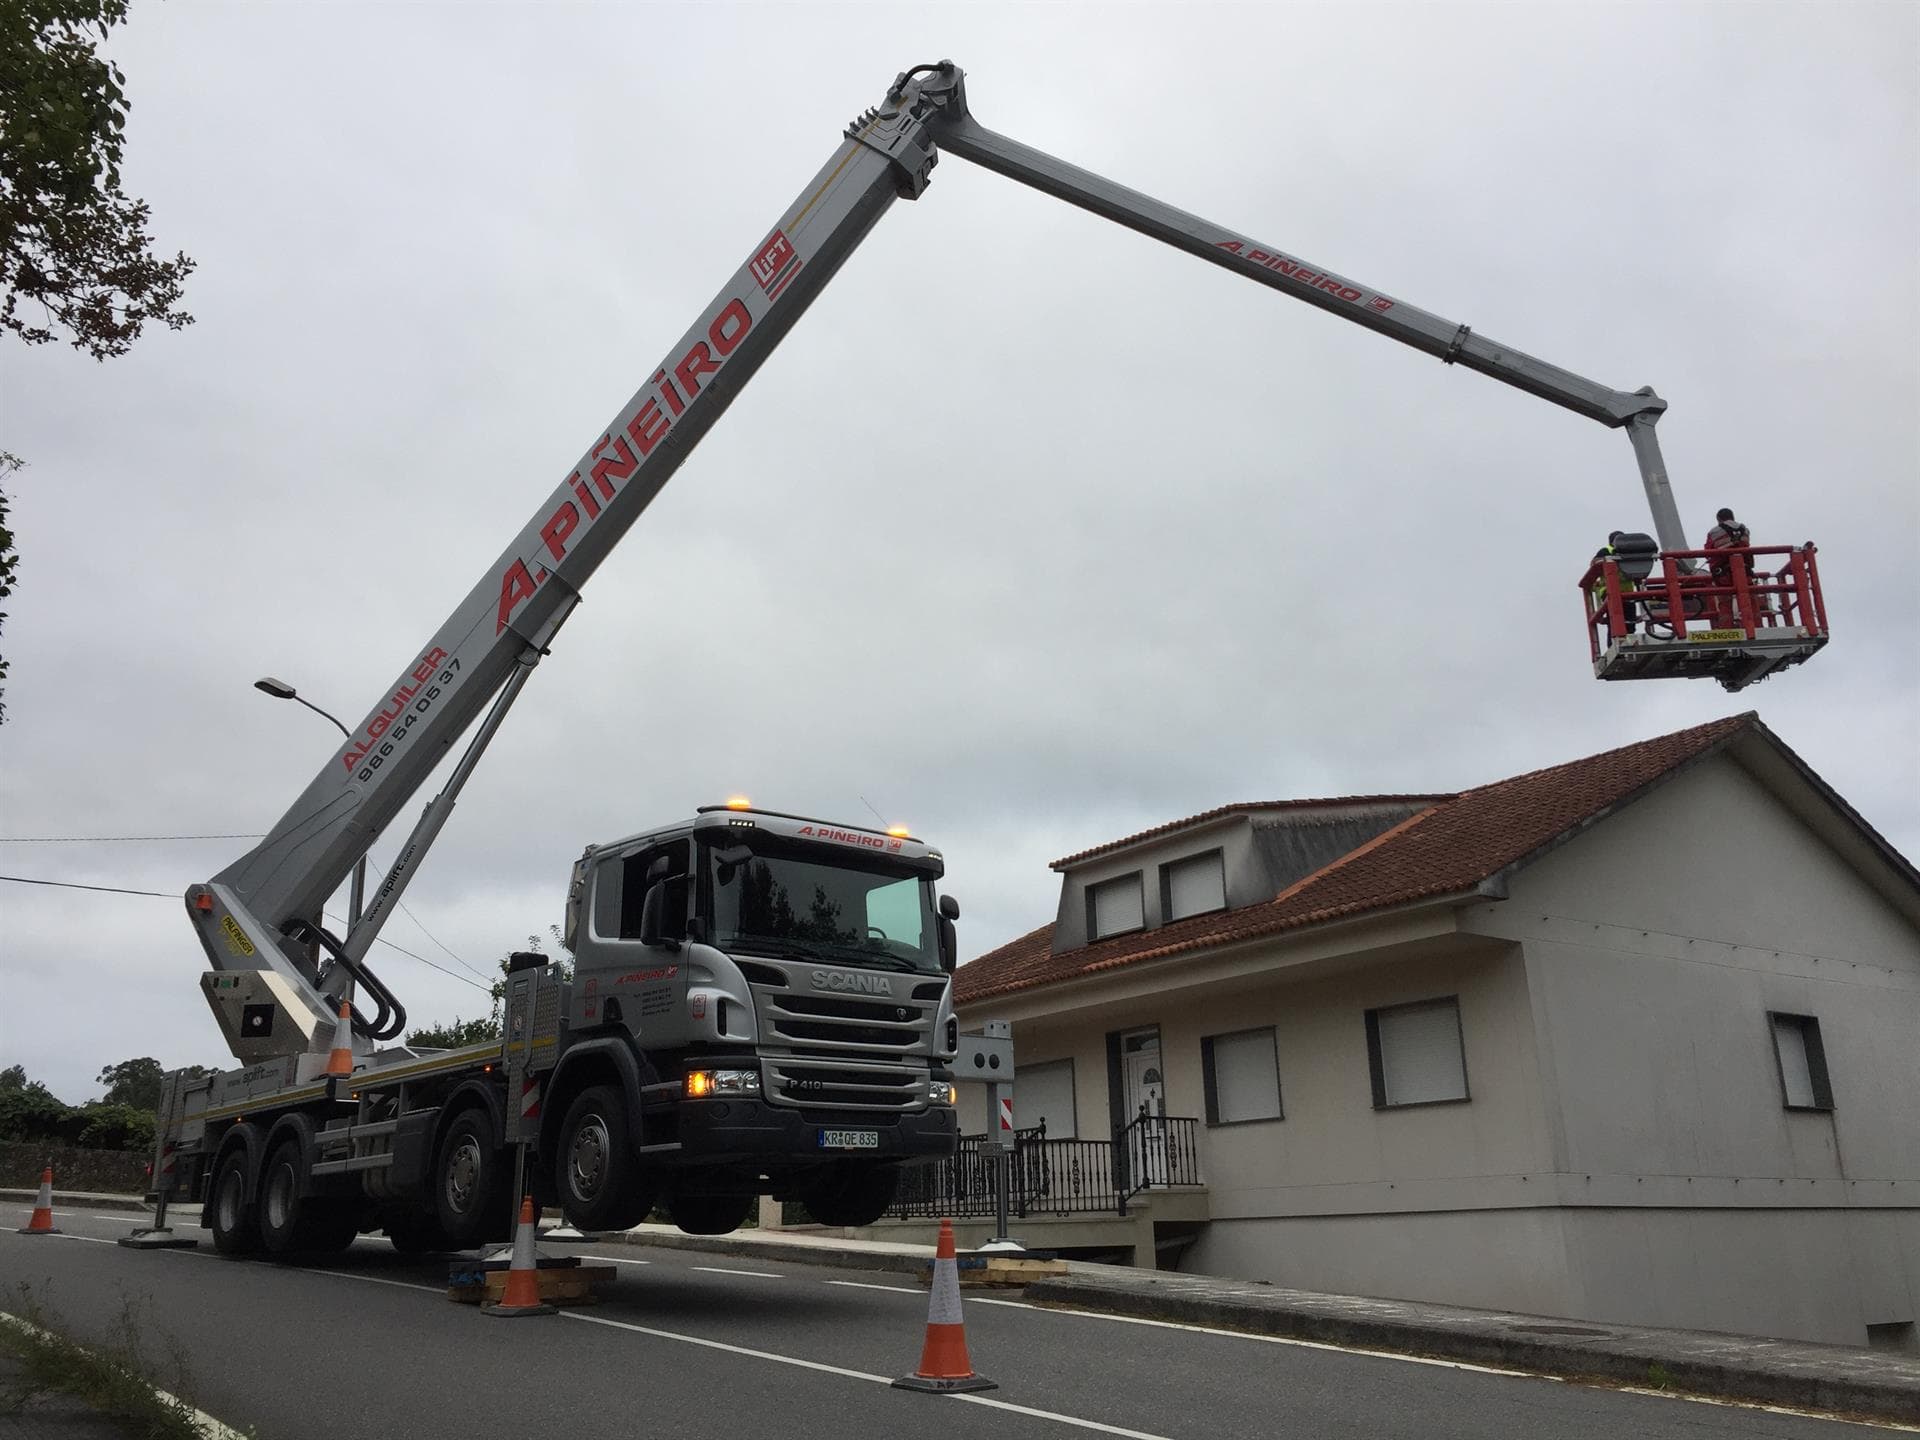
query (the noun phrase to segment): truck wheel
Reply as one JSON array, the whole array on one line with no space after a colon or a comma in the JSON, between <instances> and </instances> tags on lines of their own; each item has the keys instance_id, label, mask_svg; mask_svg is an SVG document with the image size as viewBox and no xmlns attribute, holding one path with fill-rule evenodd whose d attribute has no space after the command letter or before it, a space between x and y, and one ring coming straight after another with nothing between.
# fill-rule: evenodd
<instances>
[{"instance_id":1,"label":"truck wheel","mask_svg":"<svg viewBox=\"0 0 1920 1440\"><path fill-rule=\"evenodd\" d=\"M674 1196L670 1202L669 1209L676 1226L686 1233L700 1235L716 1235L729 1233L739 1228L754 1208L757 1197L743 1195L684 1194Z\"/></svg>"},{"instance_id":2,"label":"truck wheel","mask_svg":"<svg viewBox=\"0 0 1920 1440\"><path fill-rule=\"evenodd\" d=\"M388 1216L385 1226L386 1233L394 1248L400 1255L413 1256L451 1249L437 1216L415 1213Z\"/></svg>"},{"instance_id":3,"label":"truck wheel","mask_svg":"<svg viewBox=\"0 0 1920 1440\"><path fill-rule=\"evenodd\" d=\"M603 1085L587 1088L570 1105L560 1131L555 1164L555 1190L568 1223L585 1232L627 1230L641 1223L654 1206L657 1186L644 1172L630 1140L625 1094L617 1086Z\"/></svg>"},{"instance_id":4,"label":"truck wheel","mask_svg":"<svg viewBox=\"0 0 1920 1440\"><path fill-rule=\"evenodd\" d=\"M481 1108L464 1109L449 1125L439 1147L433 1172L434 1211L447 1244L456 1249L469 1249L506 1236L511 1229L507 1193L509 1178L504 1152L496 1147L489 1118Z\"/></svg>"},{"instance_id":5,"label":"truck wheel","mask_svg":"<svg viewBox=\"0 0 1920 1440\"><path fill-rule=\"evenodd\" d=\"M299 1195L306 1168L303 1150L297 1139L288 1138L275 1149L265 1169L258 1207L258 1227L265 1250L278 1257L339 1252L351 1245L357 1233L357 1214L351 1205L335 1198Z\"/></svg>"},{"instance_id":6,"label":"truck wheel","mask_svg":"<svg viewBox=\"0 0 1920 1440\"><path fill-rule=\"evenodd\" d=\"M893 1203L899 1187L899 1169L894 1166L846 1167L831 1173L817 1184L799 1190L799 1198L815 1221L827 1226L866 1226L877 1222Z\"/></svg>"},{"instance_id":7,"label":"truck wheel","mask_svg":"<svg viewBox=\"0 0 1920 1440\"><path fill-rule=\"evenodd\" d=\"M246 1149L236 1144L221 1160L216 1168L211 1190L210 1214L212 1238L216 1250L223 1255L240 1256L254 1253L260 1248L260 1237L256 1222L256 1212L248 1182Z\"/></svg>"}]
</instances>

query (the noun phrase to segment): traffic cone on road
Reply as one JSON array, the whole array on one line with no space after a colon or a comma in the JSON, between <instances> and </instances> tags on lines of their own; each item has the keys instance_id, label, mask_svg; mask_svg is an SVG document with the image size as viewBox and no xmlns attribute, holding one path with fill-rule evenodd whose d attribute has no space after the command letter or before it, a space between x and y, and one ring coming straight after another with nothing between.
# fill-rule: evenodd
<instances>
[{"instance_id":1,"label":"traffic cone on road","mask_svg":"<svg viewBox=\"0 0 1920 1440\"><path fill-rule=\"evenodd\" d=\"M938 1393L970 1392L998 1388L996 1383L974 1372L966 1347L952 1220L942 1218L932 1276L929 1315L921 1361L915 1374L892 1381L894 1387Z\"/></svg>"},{"instance_id":2,"label":"traffic cone on road","mask_svg":"<svg viewBox=\"0 0 1920 1440\"><path fill-rule=\"evenodd\" d=\"M353 1069L353 1058L350 1002L343 1000L340 1005L329 1058L324 1072L324 1076L351 1076Z\"/></svg>"},{"instance_id":3,"label":"traffic cone on road","mask_svg":"<svg viewBox=\"0 0 1920 1440\"><path fill-rule=\"evenodd\" d=\"M501 1303L482 1305L482 1314L507 1318L558 1313L556 1306L541 1302L538 1281L538 1267L535 1249L537 1218L532 1199L530 1195L523 1197L510 1266Z\"/></svg>"},{"instance_id":4,"label":"traffic cone on road","mask_svg":"<svg viewBox=\"0 0 1920 1440\"><path fill-rule=\"evenodd\" d=\"M43 1169L36 1204L27 1227L18 1230L18 1234L62 1234L53 1224L52 1203L52 1188L53 1174L50 1164Z\"/></svg>"}]
</instances>

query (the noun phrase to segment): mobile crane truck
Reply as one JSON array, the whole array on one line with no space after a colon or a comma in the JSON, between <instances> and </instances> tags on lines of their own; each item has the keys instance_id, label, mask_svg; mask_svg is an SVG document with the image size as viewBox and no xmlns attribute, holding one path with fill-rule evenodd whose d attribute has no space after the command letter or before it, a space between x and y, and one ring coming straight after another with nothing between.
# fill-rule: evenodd
<instances>
[{"instance_id":1,"label":"mobile crane truck","mask_svg":"<svg viewBox=\"0 0 1920 1440\"><path fill-rule=\"evenodd\" d=\"M515 1159L529 1160L528 1186L584 1231L633 1225L661 1202L685 1230L717 1234L738 1226L758 1194L798 1198L824 1223L865 1224L885 1212L902 1167L953 1153L955 902L936 895L941 855L909 836L724 806L584 852L565 904L572 980L528 953L513 957L500 1042L434 1054L399 1045L405 1009L366 964L367 952L447 820L457 795L599 564L895 199L920 197L944 149L1420 350L1629 433L1656 531L1625 578L1610 559L1581 581L1607 591L1588 621L1602 678L1706 674L1733 688L1810 656L1827 638L1810 577L1813 547L1789 547L1785 580L1736 565L1721 597L1689 553L1653 429L1666 404L1649 389L1619 393L1337 274L1124 188L983 128L969 115L962 71L945 61L899 75L708 306L259 845L186 895L187 914L212 965L201 985L240 1068L203 1079L170 1075L160 1113L155 1190L195 1198L220 1250L286 1253L340 1248L361 1231L384 1229L401 1250L471 1246L507 1233ZM464 751L355 922L336 937L321 907L476 718ZM1709 600L1740 621L1689 637L1685 617ZM1622 621L1647 614L1647 635Z\"/></svg>"}]
</instances>

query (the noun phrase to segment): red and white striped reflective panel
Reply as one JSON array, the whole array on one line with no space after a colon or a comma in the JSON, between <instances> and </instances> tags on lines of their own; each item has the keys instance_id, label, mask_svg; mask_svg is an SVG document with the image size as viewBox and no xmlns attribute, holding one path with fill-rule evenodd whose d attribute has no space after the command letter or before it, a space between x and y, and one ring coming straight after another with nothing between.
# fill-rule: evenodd
<instances>
[{"instance_id":1,"label":"red and white striped reflective panel","mask_svg":"<svg viewBox=\"0 0 1920 1440\"><path fill-rule=\"evenodd\" d=\"M999 1127L1001 1132L1006 1135L1010 1135L1014 1132L1013 1101L1008 1097L1002 1097L999 1101Z\"/></svg>"}]
</instances>

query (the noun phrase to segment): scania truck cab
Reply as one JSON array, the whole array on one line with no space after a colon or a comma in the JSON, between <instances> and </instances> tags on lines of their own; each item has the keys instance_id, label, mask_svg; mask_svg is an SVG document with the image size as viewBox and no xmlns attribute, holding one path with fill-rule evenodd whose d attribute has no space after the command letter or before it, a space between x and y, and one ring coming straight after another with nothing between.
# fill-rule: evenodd
<instances>
[{"instance_id":1,"label":"scania truck cab","mask_svg":"<svg viewBox=\"0 0 1920 1440\"><path fill-rule=\"evenodd\" d=\"M758 1194L802 1201L815 1219L828 1224L870 1224L891 1203L901 1163L949 1157L956 1141L952 1083L944 1061L958 1043L949 976L955 963L957 904L934 889L944 870L941 854L900 830L882 833L734 805L702 808L693 820L588 849L576 866L568 901L566 937L575 959L554 1096L569 1112L556 1139L562 1207L582 1229L633 1222L650 1186L594 1186L599 1173L657 1175L677 1224L697 1232L732 1229ZM639 1125L623 1125L581 1103L587 1079L623 1049L638 1059Z\"/></svg>"}]
</instances>

